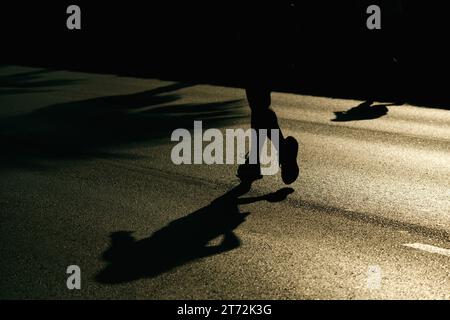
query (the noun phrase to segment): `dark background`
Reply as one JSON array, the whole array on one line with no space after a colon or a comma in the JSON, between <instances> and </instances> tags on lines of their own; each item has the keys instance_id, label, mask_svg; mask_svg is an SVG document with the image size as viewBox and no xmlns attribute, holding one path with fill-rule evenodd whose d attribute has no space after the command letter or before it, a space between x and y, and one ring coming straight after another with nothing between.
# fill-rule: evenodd
<instances>
[{"instance_id":1,"label":"dark background","mask_svg":"<svg viewBox=\"0 0 450 320\"><path fill-rule=\"evenodd\" d=\"M281 63L293 67L288 71L280 67L276 80L281 89L321 95L347 97L363 97L373 96L389 99L410 99L436 103L448 100L446 80L450 67L447 42L449 28L445 1L403 1L405 10L400 20L395 8L396 1L267 1L219 1L122 1L113 3L109 1L16 1L12 4L1 4L2 63L8 63L97 72L242 86L249 61L257 61L261 69ZM372 3L382 7L382 31L369 31L366 27L366 7ZM66 7L71 4L80 5L82 13L82 31L66 30ZM247 40L257 37L256 46ZM394 55L400 63L393 62Z\"/></svg>"}]
</instances>

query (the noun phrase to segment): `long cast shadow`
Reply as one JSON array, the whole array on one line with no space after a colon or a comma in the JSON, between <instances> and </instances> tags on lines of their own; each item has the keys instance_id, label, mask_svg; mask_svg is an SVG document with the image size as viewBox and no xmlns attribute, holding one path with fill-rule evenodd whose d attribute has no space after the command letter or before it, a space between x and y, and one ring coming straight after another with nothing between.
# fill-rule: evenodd
<instances>
[{"instance_id":1,"label":"long cast shadow","mask_svg":"<svg viewBox=\"0 0 450 320\"><path fill-rule=\"evenodd\" d=\"M170 141L170 136L173 130L179 128L192 128L194 120L202 120L205 129L212 127L219 127L244 116L241 100L234 100L200 103L178 103L182 96L177 92L191 84L175 83L131 94L108 96L51 105L29 113L0 118L0 141L4 155L0 161L0 167L20 167L39 168L41 162L49 160L69 160L96 157L118 157L117 152L126 154L126 148L137 143L155 144Z\"/></svg>"},{"instance_id":2,"label":"long cast shadow","mask_svg":"<svg viewBox=\"0 0 450 320\"><path fill-rule=\"evenodd\" d=\"M257 197L238 198L250 190L251 182L241 182L240 184L206 206L182 218L173 221L147 238L137 241L128 230L111 233L111 247L103 253L103 259L109 263L96 277L96 281L103 284L113 284L129 282L143 278L152 278L195 260L215 255L232 250L240 246L240 241L234 233L235 229L244 222L249 213L241 213L237 205L253 203L260 201L279 202L295 191L290 188L285 188L273 193ZM208 245L208 243L220 236L224 237L219 245Z\"/></svg>"},{"instance_id":3,"label":"long cast shadow","mask_svg":"<svg viewBox=\"0 0 450 320\"><path fill-rule=\"evenodd\" d=\"M48 92L50 87L65 86L75 84L81 82L81 80L65 79L50 79L44 80L41 78L47 76L55 71L45 69L36 70L10 74L0 76L0 96L12 94L16 94L39 93ZM5 68L8 66L1 65L0 68Z\"/></svg>"}]
</instances>

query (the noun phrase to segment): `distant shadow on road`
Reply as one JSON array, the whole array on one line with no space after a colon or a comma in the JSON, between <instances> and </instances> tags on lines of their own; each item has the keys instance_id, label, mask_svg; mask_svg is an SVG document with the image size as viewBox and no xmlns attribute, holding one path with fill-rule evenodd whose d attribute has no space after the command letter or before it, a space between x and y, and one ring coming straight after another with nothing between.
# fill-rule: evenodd
<instances>
[{"instance_id":1,"label":"distant shadow on road","mask_svg":"<svg viewBox=\"0 0 450 320\"><path fill-rule=\"evenodd\" d=\"M132 232L124 231L111 233L111 246L103 255L103 259L109 263L96 277L96 281L103 284L114 284L128 282L144 278L152 278L195 260L223 253L234 249L240 246L240 240L234 233L235 229L244 222L249 213L241 213L237 205L248 204L260 201L280 202L286 199L288 195L295 191L290 188L285 188L273 193L257 197L239 198L247 193L251 186L251 182L243 182L206 206L182 218L173 221L147 238L138 241L132 236ZM223 235L222 241L216 245L211 245L207 243Z\"/></svg>"},{"instance_id":2,"label":"distant shadow on road","mask_svg":"<svg viewBox=\"0 0 450 320\"><path fill-rule=\"evenodd\" d=\"M372 120L380 118L388 114L389 110L388 107L393 106L397 106L402 105L398 103L386 104L378 104L374 105L372 101L365 101L359 105L346 111L335 112L335 119L330 120L333 122L348 122L353 121Z\"/></svg>"}]
</instances>

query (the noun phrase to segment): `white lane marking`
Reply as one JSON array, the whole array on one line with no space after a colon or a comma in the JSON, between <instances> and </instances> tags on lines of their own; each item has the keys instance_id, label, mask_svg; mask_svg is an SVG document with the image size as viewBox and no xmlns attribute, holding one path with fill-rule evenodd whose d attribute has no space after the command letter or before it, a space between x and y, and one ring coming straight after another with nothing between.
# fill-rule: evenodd
<instances>
[{"instance_id":1,"label":"white lane marking","mask_svg":"<svg viewBox=\"0 0 450 320\"><path fill-rule=\"evenodd\" d=\"M380 266L378 265L370 265L368 269L367 276L367 282L366 287L371 290L379 290L381 289L382 279L382 271Z\"/></svg>"},{"instance_id":2,"label":"white lane marking","mask_svg":"<svg viewBox=\"0 0 450 320\"><path fill-rule=\"evenodd\" d=\"M430 245L423 244L419 243L413 243L411 244L406 244L402 245L404 246L420 250L428 252L442 255L450 257L450 249L446 249Z\"/></svg>"}]
</instances>

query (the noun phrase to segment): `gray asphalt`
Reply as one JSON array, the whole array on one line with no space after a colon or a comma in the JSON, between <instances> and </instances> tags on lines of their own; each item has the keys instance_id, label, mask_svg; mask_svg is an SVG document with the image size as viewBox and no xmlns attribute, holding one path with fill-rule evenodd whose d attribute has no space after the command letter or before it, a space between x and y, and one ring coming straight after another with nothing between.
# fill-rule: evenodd
<instances>
[{"instance_id":1,"label":"gray asphalt","mask_svg":"<svg viewBox=\"0 0 450 320\"><path fill-rule=\"evenodd\" d=\"M249 112L243 90L216 86L179 84L174 82L11 66L2 66L0 70L0 140L4 151L0 161L0 298L127 299L450 299L450 110L420 106L374 106L372 120L334 121L334 114L358 106L362 101L325 98L273 92L273 105L285 134L295 136L300 142L300 177L291 187L296 191L277 202L263 196L284 188L280 176L267 176L256 182L238 205L230 198L219 198L239 184L236 165L174 165L171 160L171 131L178 127L192 129L194 120L204 120L205 128L249 128ZM111 251L111 233L129 231L137 242L109 262L104 259ZM82 290L68 290L66 269L70 264L81 267ZM201 255L201 243L190 240L210 236L209 248L227 248ZM221 240L222 223L230 226L237 238ZM373 286L374 268L380 271L379 281Z\"/></svg>"}]
</instances>

